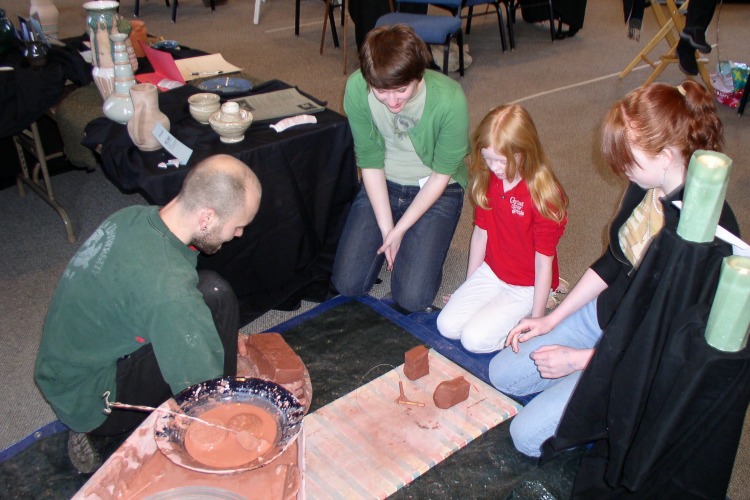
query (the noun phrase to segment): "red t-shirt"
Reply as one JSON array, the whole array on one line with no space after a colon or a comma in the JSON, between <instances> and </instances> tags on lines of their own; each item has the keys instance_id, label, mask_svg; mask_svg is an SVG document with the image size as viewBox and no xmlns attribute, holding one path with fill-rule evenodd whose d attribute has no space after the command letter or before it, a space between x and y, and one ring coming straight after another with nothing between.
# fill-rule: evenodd
<instances>
[{"instance_id":1,"label":"red t-shirt","mask_svg":"<svg viewBox=\"0 0 750 500\"><path fill-rule=\"evenodd\" d=\"M520 286L533 286L535 275L535 252L553 257L551 288L556 289L559 284L558 260L556 250L557 245L564 232L568 216L559 224L543 216L534 205L526 183L524 179L508 192L504 192L502 180L492 175L488 191L489 209L475 208L475 224L486 231L488 236L485 260L497 277L508 284Z\"/></svg>"}]
</instances>

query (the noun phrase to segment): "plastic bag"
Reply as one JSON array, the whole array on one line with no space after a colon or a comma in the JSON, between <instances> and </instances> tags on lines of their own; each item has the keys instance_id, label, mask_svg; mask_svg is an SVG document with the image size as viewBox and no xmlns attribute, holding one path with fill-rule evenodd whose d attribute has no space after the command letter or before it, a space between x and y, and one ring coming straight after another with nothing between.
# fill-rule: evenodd
<instances>
[{"instance_id":1,"label":"plastic bag","mask_svg":"<svg viewBox=\"0 0 750 500\"><path fill-rule=\"evenodd\" d=\"M714 88L717 101L732 108L737 107L748 79L748 74L750 74L750 68L747 64L733 61L720 61L717 65L717 72L711 75L711 82Z\"/></svg>"}]
</instances>

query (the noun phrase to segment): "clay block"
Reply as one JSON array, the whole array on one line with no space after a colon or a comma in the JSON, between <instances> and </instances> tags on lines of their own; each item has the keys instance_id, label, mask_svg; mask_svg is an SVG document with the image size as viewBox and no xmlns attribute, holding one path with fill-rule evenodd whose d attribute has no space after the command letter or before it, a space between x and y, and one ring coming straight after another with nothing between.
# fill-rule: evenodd
<instances>
[{"instance_id":1,"label":"clay block","mask_svg":"<svg viewBox=\"0 0 750 500\"><path fill-rule=\"evenodd\" d=\"M447 409L467 399L469 394L470 384L464 377L460 376L452 380L441 382L434 391L433 398L435 404L438 408Z\"/></svg>"},{"instance_id":2,"label":"clay block","mask_svg":"<svg viewBox=\"0 0 750 500\"><path fill-rule=\"evenodd\" d=\"M403 371L407 378L411 380L415 380L425 375L429 374L429 360L428 355L429 349L425 346L418 346L411 349L405 353L405 359Z\"/></svg>"},{"instance_id":3,"label":"clay block","mask_svg":"<svg viewBox=\"0 0 750 500\"><path fill-rule=\"evenodd\" d=\"M302 380L304 375L304 363L278 333L263 333L250 335L246 342L248 353L247 357L257 366L260 378L268 379L279 384L288 384Z\"/></svg>"}]
</instances>

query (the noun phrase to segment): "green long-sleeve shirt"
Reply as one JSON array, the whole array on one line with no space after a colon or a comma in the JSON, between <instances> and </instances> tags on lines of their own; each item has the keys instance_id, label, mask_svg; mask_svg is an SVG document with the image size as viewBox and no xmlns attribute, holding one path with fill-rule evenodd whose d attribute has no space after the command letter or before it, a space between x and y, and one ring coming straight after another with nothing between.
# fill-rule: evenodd
<instances>
[{"instance_id":1,"label":"green long-sleeve shirt","mask_svg":"<svg viewBox=\"0 0 750 500\"><path fill-rule=\"evenodd\" d=\"M465 189L468 179L468 174L464 159L469 150L469 116L466 98L460 85L449 77L429 69L424 75L424 81L426 88L426 98L424 111L417 125L408 131L417 154L425 165L437 173L449 175ZM347 115L354 139L358 168L383 168L385 159L385 142L382 135L374 124L367 97L369 90L360 70L350 76L347 82L344 100L344 108Z\"/></svg>"},{"instance_id":2,"label":"green long-sleeve shirt","mask_svg":"<svg viewBox=\"0 0 750 500\"><path fill-rule=\"evenodd\" d=\"M36 362L35 379L40 389L62 422L78 432L91 431L104 422L102 393L110 390L112 401L116 401L116 365L119 358L135 351L148 342L152 344L163 376L175 393L193 384L223 375L224 351L209 310L197 286L197 252L185 245L168 229L159 216L157 207L133 206L119 211L108 218L81 247L71 260L63 274L49 309Z\"/></svg>"}]
</instances>

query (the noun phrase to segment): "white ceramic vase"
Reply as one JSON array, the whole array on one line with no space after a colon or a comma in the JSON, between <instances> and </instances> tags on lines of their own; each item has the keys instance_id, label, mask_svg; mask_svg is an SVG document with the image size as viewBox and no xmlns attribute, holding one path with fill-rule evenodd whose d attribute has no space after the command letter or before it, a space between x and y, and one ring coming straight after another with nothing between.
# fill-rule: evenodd
<instances>
[{"instance_id":1,"label":"white ceramic vase","mask_svg":"<svg viewBox=\"0 0 750 500\"><path fill-rule=\"evenodd\" d=\"M29 14L32 15L36 13L40 20L44 34L56 38L58 33L58 26L59 12L52 0L30 0L30 7Z\"/></svg>"}]
</instances>

